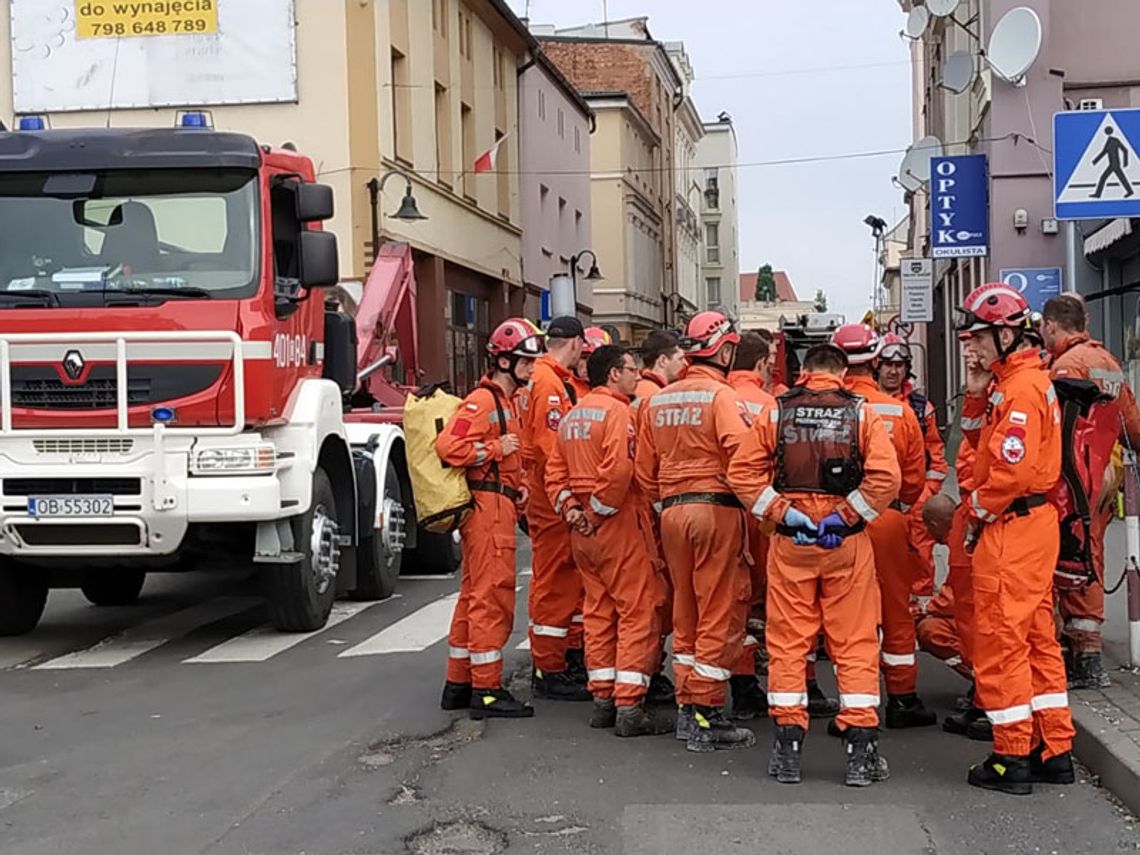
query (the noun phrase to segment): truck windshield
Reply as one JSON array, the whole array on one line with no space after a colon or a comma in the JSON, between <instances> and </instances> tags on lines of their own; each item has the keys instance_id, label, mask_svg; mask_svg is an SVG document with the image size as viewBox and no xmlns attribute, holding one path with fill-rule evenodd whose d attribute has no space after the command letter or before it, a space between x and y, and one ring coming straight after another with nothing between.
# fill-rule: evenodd
<instances>
[{"instance_id":1,"label":"truck windshield","mask_svg":"<svg viewBox=\"0 0 1140 855\"><path fill-rule=\"evenodd\" d=\"M0 177L0 308L34 305L36 301L14 297L21 291L29 298L39 295L44 306L89 306L121 293L153 294L156 299L236 298L251 295L257 288L257 175L246 170L181 169L177 170L122 170L82 173L10 173Z\"/></svg>"}]
</instances>

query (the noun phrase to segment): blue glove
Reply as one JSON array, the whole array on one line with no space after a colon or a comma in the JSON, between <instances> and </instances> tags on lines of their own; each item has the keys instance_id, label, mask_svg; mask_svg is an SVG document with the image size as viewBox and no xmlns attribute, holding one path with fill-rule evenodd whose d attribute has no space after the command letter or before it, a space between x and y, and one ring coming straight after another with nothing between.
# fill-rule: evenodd
<instances>
[{"instance_id":1,"label":"blue glove","mask_svg":"<svg viewBox=\"0 0 1140 855\"><path fill-rule=\"evenodd\" d=\"M841 531L847 529L847 524L837 512L833 512L820 521L817 532L820 546L826 549L835 549L840 547L844 541L844 536Z\"/></svg>"},{"instance_id":2,"label":"blue glove","mask_svg":"<svg viewBox=\"0 0 1140 855\"><path fill-rule=\"evenodd\" d=\"M789 507L783 518L782 523L789 528L795 528L804 529L814 534L817 527L810 517L794 507Z\"/></svg>"},{"instance_id":3,"label":"blue glove","mask_svg":"<svg viewBox=\"0 0 1140 855\"><path fill-rule=\"evenodd\" d=\"M793 537L793 543L798 546L817 545L818 542L816 537L804 531L798 531Z\"/></svg>"}]
</instances>

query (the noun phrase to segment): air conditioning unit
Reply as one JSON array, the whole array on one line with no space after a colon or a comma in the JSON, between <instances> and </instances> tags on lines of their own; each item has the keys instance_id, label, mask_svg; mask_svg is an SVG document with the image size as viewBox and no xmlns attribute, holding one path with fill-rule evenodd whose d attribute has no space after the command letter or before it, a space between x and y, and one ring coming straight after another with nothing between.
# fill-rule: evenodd
<instances>
[{"instance_id":1,"label":"air conditioning unit","mask_svg":"<svg viewBox=\"0 0 1140 855\"><path fill-rule=\"evenodd\" d=\"M1079 100L1078 109L1082 111L1096 111L1103 110L1104 106L1103 99L1097 98L1088 98Z\"/></svg>"}]
</instances>

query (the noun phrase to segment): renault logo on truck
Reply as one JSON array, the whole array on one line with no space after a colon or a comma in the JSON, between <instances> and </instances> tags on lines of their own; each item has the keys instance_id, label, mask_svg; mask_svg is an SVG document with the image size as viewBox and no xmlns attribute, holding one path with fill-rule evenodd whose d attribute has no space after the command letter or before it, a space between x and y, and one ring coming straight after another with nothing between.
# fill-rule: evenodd
<instances>
[{"instance_id":1,"label":"renault logo on truck","mask_svg":"<svg viewBox=\"0 0 1140 855\"><path fill-rule=\"evenodd\" d=\"M78 380L84 370L85 362L80 352L76 350L70 350L65 355L62 362L62 366L67 377L72 380Z\"/></svg>"}]
</instances>

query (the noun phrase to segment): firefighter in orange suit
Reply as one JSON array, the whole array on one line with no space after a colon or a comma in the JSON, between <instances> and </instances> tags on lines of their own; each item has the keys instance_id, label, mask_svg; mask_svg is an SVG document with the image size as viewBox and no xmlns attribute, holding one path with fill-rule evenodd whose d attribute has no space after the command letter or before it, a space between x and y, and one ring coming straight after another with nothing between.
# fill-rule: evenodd
<instances>
[{"instance_id":1,"label":"firefighter in orange suit","mask_svg":"<svg viewBox=\"0 0 1140 855\"><path fill-rule=\"evenodd\" d=\"M662 543L674 585L674 652L678 704L677 737L686 741L688 750L700 752L753 745L752 731L736 727L724 715L728 683L742 646L750 591L743 509L725 481L728 463L748 425L727 379L739 340L731 322L719 312L701 312L692 319L687 327L685 348L689 364L678 382L652 396L643 408L636 466L637 480L644 493L660 510Z\"/></svg>"},{"instance_id":2,"label":"firefighter in orange suit","mask_svg":"<svg viewBox=\"0 0 1140 855\"><path fill-rule=\"evenodd\" d=\"M1140 411L1120 365L1106 348L1087 334L1085 305L1076 294L1064 294L1049 300L1044 306L1041 333L1050 355L1050 372L1052 377L1093 381L1106 394L1115 400L1123 421L1122 437L1132 449L1140 448ZM1104 688L1110 684L1101 660L1101 626L1104 621L1104 540L1111 513L1093 511L1090 533L1090 547L1096 578L1083 588L1058 591L1056 599L1063 623L1062 632L1068 643L1069 689ZM1097 497L1091 498L1095 506Z\"/></svg>"},{"instance_id":3,"label":"firefighter in orange suit","mask_svg":"<svg viewBox=\"0 0 1140 855\"><path fill-rule=\"evenodd\" d=\"M905 340L894 334L885 335L878 378L881 389L907 405L913 410L921 427L925 445L926 483L924 491L908 515L908 529L911 545L916 557L918 572L913 585L914 595L925 600L934 595L934 542L929 536L922 518L922 507L930 497L939 494L949 472L944 443L939 432L934 405L911 384L913 362L911 349Z\"/></svg>"},{"instance_id":4,"label":"firefighter in orange suit","mask_svg":"<svg viewBox=\"0 0 1140 855\"><path fill-rule=\"evenodd\" d=\"M885 720L887 728L929 727L937 722L936 714L926 709L917 695L917 669L915 623L910 607L911 590L915 565L908 543L907 512L922 494L926 481L925 447L920 425L910 408L880 390L876 380L883 341L873 329L861 323L841 326L833 335L832 342L846 353L850 366L844 383L848 391L866 400L886 425L897 457L902 479L897 503L880 514L867 529L873 546L882 600L882 652L883 670L888 693Z\"/></svg>"},{"instance_id":5,"label":"firefighter in orange suit","mask_svg":"<svg viewBox=\"0 0 1140 855\"><path fill-rule=\"evenodd\" d=\"M515 699L502 685L503 649L512 632L514 620L516 565L515 529L519 511L527 502L520 451L519 424L511 399L518 387L527 384L536 359L543 353L542 337L523 319L509 319L494 330L486 346L492 363L487 374L463 402L436 440L436 452L445 464L466 468L475 508L460 529L463 566L460 591L450 626L447 678L440 706L446 710L469 708L472 719L491 717L519 718L533 716L533 708Z\"/></svg>"},{"instance_id":6,"label":"firefighter in orange suit","mask_svg":"<svg viewBox=\"0 0 1140 855\"><path fill-rule=\"evenodd\" d=\"M728 468L729 483L758 520L777 525L769 551L766 637L769 654L768 704L777 729L768 772L781 783L799 783L801 748L809 721L806 686L806 657L814 649L821 623L836 670L840 694L839 720L847 754L846 783L862 787L887 778L887 766L878 753L879 655L878 632L879 599L872 546L864 527L879 517L898 493L900 478L897 460L885 427L871 405L842 387L848 357L834 345L819 345L807 352L800 386L781 397L768 418L755 422Z\"/></svg>"},{"instance_id":7,"label":"firefighter in orange suit","mask_svg":"<svg viewBox=\"0 0 1140 855\"><path fill-rule=\"evenodd\" d=\"M569 531L548 500L545 487L545 470L563 418L577 402L579 392L573 375L585 343L585 330L576 317L555 317L547 327L547 353L537 361L521 409L523 428L523 460L530 488L527 517L533 552L531 581L528 600L530 644L534 668L533 685L535 697L555 700L588 701L592 698L586 686L584 655L570 643L573 635L581 631L581 579L571 553Z\"/></svg>"},{"instance_id":8,"label":"firefighter in orange suit","mask_svg":"<svg viewBox=\"0 0 1140 855\"><path fill-rule=\"evenodd\" d=\"M975 786L1016 794L1030 794L1034 782L1070 783L1075 779L1070 753L1074 731L1068 703L1065 669L1053 621L1052 584L1060 547L1058 512L1045 498L1061 473L1061 415L1055 392L1041 360L1040 345L1030 330L1030 309L1020 293L1007 285L993 284L978 287L966 299L959 331L966 361L967 395L963 405L962 426L966 440L976 451L973 491L964 499L973 514L966 542L974 549L972 571L975 611L973 660L977 699L993 726L993 754L970 770L968 782Z\"/></svg>"},{"instance_id":9,"label":"firefighter in orange suit","mask_svg":"<svg viewBox=\"0 0 1140 855\"><path fill-rule=\"evenodd\" d=\"M964 640L957 624L955 604L956 585L949 579L929 603L916 622L919 647L942 661L966 679L972 682L973 676L968 657L964 649ZM964 518L964 514L959 513L960 507L948 496L940 494L929 499L923 507L922 517L931 541L947 545L950 551L950 576L954 575L959 569L958 559L962 556L966 557L968 571L969 556L965 552L965 527L957 523ZM943 729L948 731L947 720L943 720Z\"/></svg>"},{"instance_id":10,"label":"firefighter in orange suit","mask_svg":"<svg viewBox=\"0 0 1140 855\"><path fill-rule=\"evenodd\" d=\"M659 631L654 610L659 599L658 578L639 528L640 524L638 501L632 499L636 434L629 405L638 377L633 357L624 348L604 344L592 352L587 367L592 389L562 421L559 440L549 461L546 484L552 504L570 526L573 555L583 577L586 656L590 690L595 699L591 727L615 727L616 735L625 737L667 732L673 724L657 722L644 703L658 660Z\"/></svg>"},{"instance_id":11,"label":"firefighter in orange suit","mask_svg":"<svg viewBox=\"0 0 1140 855\"><path fill-rule=\"evenodd\" d=\"M659 663L648 693L648 702L673 704L675 700L675 688L664 672L667 637L672 634L673 591L671 578L662 554L659 520L635 483L643 531L650 557L659 579L659 598L656 611L657 622L661 635L659 647ZM635 426L640 434L640 417L644 403L654 394L677 380L686 364L678 335L670 330L652 330L642 343L640 351L643 364L631 403Z\"/></svg>"}]
</instances>

